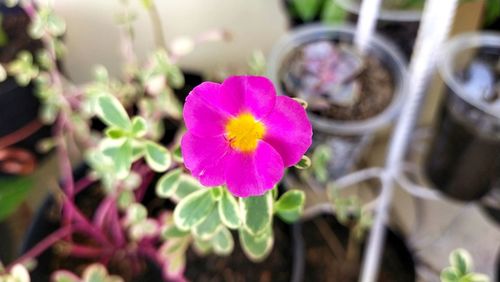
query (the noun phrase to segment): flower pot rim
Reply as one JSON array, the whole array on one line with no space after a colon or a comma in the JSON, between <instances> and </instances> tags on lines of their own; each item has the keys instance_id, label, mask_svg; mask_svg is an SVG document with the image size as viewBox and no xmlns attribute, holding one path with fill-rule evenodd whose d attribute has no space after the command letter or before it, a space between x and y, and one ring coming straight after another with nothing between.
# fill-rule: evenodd
<instances>
[{"instance_id":1,"label":"flower pot rim","mask_svg":"<svg viewBox=\"0 0 500 282\"><path fill-rule=\"evenodd\" d=\"M485 47L497 49L500 55L500 32L470 32L468 33L464 33L454 37L443 46L440 56L438 56L438 69L441 76L449 88L464 101L485 113L500 120L500 112L495 111L493 107L488 107L485 103L481 103L476 100L470 98L455 75L453 68L457 55L464 51L481 47Z\"/></svg>"},{"instance_id":2,"label":"flower pot rim","mask_svg":"<svg viewBox=\"0 0 500 282\"><path fill-rule=\"evenodd\" d=\"M422 16L422 10L418 9L389 9L385 8L381 5L378 16L379 20L387 21L404 22L419 22ZM334 1L341 7L347 11L356 15L359 15L360 5L359 1L349 0L329 0Z\"/></svg>"},{"instance_id":3,"label":"flower pot rim","mask_svg":"<svg viewBox=\"0 0 500 282\"><path fill-rule=\"evenodd\" d=\"M407 70L405 61L399 49L393 44L380 35L374 34L369 45L369 50L376 50L368 53L380 58L384 56L393 64L392 68L388 68L394 81L394 94L391 102L383 111L376 115L366 119L354 121L342 121L321 117L315 114L308 112L309 117L314 128L327 134L344 135L365 135L376 131L389 125L399 112L407 92ZM351 41L356 31L355 27L351 25L336 25L310 24L296 29L283 36L273 48L269 57L267 76L274 82L278 95L285 95L280 83L279 74L281 62L292 50L305 44L311 42L321 39L334 39L339 37L343 38L350 37Z\"/></svg>"}]
</instances>

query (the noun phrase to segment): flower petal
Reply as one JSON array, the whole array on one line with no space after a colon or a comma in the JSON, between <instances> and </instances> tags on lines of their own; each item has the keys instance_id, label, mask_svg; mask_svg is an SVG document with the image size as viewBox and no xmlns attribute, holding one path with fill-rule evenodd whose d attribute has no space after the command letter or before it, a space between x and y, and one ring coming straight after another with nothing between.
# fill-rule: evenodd
<instances>
[{"instance_id":1,"label":"flower petal","mask_svg":"<svg viewBox=\"0 0 500 282\"><path fill-rule=\"evenodd\" d=\"M253 154L234 151L225 159L226 163L226 172L225 174L227 187L232 194L239 197L259 196L264 194L268 190L272 189L280 180L283 176L284 170L283 162L280 156L270 145L265 142L261 141Z\"/></svg>"},{"instance_id":2,"label":"flower petal","mask_svg":"<svg viewBox=\"0 0 500 282\"><path fill-rule=\"evenodd\" d=\"M223 136L209 137L199 137L188 132L183 137L181 141L181 150L186 168L191 171L192 175L200 181L204 186L215 186L225 184L225 168L226 162L225 160L230 150L229 144Z\"/></svg>"},{"instance_id":3,"label":"flower petal","mask_svg":"<svg viewBox=\"0 0 500 282\"><path fill-rule=\"evenodd\" d=\"M186 100L183 112L183 116L186 126L191 133L198 136L208 137L220 135L224 134L224 127L227 121L228 114L217 107L213 102L215 97L219 96L220 84L209 82L204 82L192 90L186 99Z\"/></svg>"},{"instance_id":4,"label":"flower petal","mask_svg":"<svg viewBox=\"0 0 500 282\"><path fill-rule=\"evenodd\" d=\"M243 112L249 111L258 119L265 116L273 109L276 98L276 93L273 85L271 81L265 77L253 76L233 76L228 78L222 83L217 103L221 108L235 116Z\"/></svg>"},{"instance_id":5,"label":"flower petal","mask_svg":"<svg viewBox=\"0 0 500 282\"><path fill-rule=\"evenodd\" d=\"M306 111L297 101L285 96L277 96L276 103L273 111L261 121L266 125L266 134L264 137L264 141L271 145L281 156L285 167L289 167L298 163L312 143L312 127L307 117Z\"/></svg>"}]
</instances>

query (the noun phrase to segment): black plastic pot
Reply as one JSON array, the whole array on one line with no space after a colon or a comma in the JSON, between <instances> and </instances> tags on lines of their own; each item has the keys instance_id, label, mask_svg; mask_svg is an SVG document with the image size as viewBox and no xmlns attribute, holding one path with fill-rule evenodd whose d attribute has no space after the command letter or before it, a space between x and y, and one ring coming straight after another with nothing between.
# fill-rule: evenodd
<instances>
[{"instance_id":1,"label":"black plastic pot","mask_svg":"<svg viewBox=\"0 0 500 282\"><path fill-rule=\"evenodd\" d=\"M500 115L495 105L500 102L499 97L490 100L486 98L487 93L494 93L494 85L499 81L496 73L496 63L500 57L500 38L497 34L479 33L462 34L448 42L444 48L439 64L439 71L446 85L446 98L442 106L441 113L438 119L435 137L431 145L425 166L425 171L430 181L434 184L436 188L453 198L465 201L471 201L478 200L500 183Z\"/></svg>"},{"instance_id":2,"label":"black plastic pot","mask_svg":"<svg viewBox=\"0 0 500 282\"><path fill-rule=\"evenodd\" d=\"M24 87L19 86L13 78L9 77L6 80L0 83L0 138L6 136L22 129L37 121L40 104L34 93L34 87L31 85ZM25 50L33 54L42 47L42 43L38 40L31 39L27 33L29 22L29 18L23 10L18 6L11 8L6 7L2 2L0 5L0 11L3 16L2 27L8 37L8 41L6 45L0 47L0 63L7 64L16 58L18 52ZM51 135L50 127L43 126L20 141L10 146L23 149L34 155L38 161L44 155L37 152L36 146L39 141Z\"/></svg>"},{"instance_id":3,"label":"black plastic pot","mask_svg":"<svg viewBox=\"0 0 500 282\"><path fill-rule=\"evenodd\" d=\"M37 212L22 244L21 253L22 254L28 251L47 236L58 229L60 225L59 218L60 208L52 196L48 196ZM51 264L55 255L53 248L50 248L37 257L37 266L31 273L31 281L36 282L43 282L50 281L51 271L53 267ZM161 269L155 264L145 259L145 269L140 275L135 277L132 281L136 282L149 281L163 281ZM84 177L87 170L86 166L82 165L74 171L75 180ZM84 191L77 195L76 202L78 203L83 197L95 197L95 192L89 192L91 186ZM81 263L91 263L96 261L86 261L82 260ZM67 269L74 272L76 269Z\"/></svg>"},{"instance_id":4,"label":"black plastic pot","mask_svg":"<svg viewBox=\"0 0 500 282\"><path fill-rule=\"evenodd\" d=\"M37 97L35 97L32 84L25 87L18 86L13 78L9 78L0 84L0 137L5 136L23 128L32 122L37 121L40 103ZM34 133L12 146L25 149L34 154L39 158L44 154L37 153L36 146L39 141L50 136L51 134L50 127L46 126L43 126Z\"/></svg>"}]
</instances>

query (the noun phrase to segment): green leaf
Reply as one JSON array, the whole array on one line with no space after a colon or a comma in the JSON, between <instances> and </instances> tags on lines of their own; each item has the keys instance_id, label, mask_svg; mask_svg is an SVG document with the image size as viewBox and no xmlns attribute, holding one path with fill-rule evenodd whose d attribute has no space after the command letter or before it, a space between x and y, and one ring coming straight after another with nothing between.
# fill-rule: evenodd
<instances>
[{"instance_id":1,"label":"green leaf","mask_svg":"<svg viewBox=\"0 0 500 282\"><path fill-rule=\"evenodd\" d=\"M64 270L57 270L52 276L51 281L56 282L79 282L81 281L79 277L72 273L68 271Z\"/></svg>"},{"instance_id":2,"label":"green leaf","mask_svg":"<svg viewBox=\"0 0 500 282\"><path fill-rule=\"evenodd\" d=\"M85 282L103 282L105 278L107 275L107 271L104 266L96 264L95 265L89 266L84 272L82 277Z\"/></svg>"},{"instance_id":3,"label":"green leaf","mask_svg":"<svg viewBox=\"0 0 500 282\"><path fill-rule=\"evenodd\" d=\"M179 229L174 225L170 226L169 226L163 230L162 235L162 237L166 240L173 238L180 238L189 235L189 231L184 231Z\"/></svg>"},{"instance_id":4,"label":"green leaf","mask_svg":"<svg viewBox=\"0 0 500 282\"><path fill-rule=\"evenodd\" d=\"M321 7L322 0L292 0L292 3L294 10L298 15L300 19L306 22L309 21L313 20L318 13Z\"/></svg>"},{"instance_id":5,"label":"green leaf","mask_svg":"<svg viewBox=\"0 0 500 282\"><path fill-rule=\"evenodd\" d=\"M176 191L180 183L181 177L182 169L178 168L168 172L159 179L156 186L156 193L158 197L163 198L168 198L172 196Z\"/></svg>"},{"instance_id":6,"label":"green leaf","mask_svg":"<svg viewBox=\"0 0 500 282\"><path fill-rule=\"evenodd\" d=\"M105 132L106 136L112 139L119 139L124 137L128 134L126 132L119 128L114 127L110 127L105 130Z\"/></svg>"},{"instance_id":7,"label":"green leaf","mask_svg":"<svg viewBox=\"0 0 500 282\"><path fill-rule=\"evenodd\" d=\"M212 196L213 197L215 201L217 201L222 197L222 193L223 189L220 187L213 187L209 190L211 190Z\"/></svg>"},{"instance_id":8,"label":"green leaf","mask_svg":"<svg viewBox=\"0 0 500 282\"><path fill-rule=\"evenodd\" d=\"M129 174L132 162L132 145L131 140L127 139L125 140L119 140L115 142L106 142L107 140L103 140L102 150L103 154L109 158L114 161L115 174L118 179L125 179ZM116 140L108 140L110 141L114 141ZM120 145L118 141L120 141Z\"/></svg>"},{"instance_id":9,"label":"green leaf","mask_svg":"<svg viewBox=\"0 0 500 282\"><path fill-rule=\"evenodd\" d=\"M121 191L117 199L117 203L120 210L124 210L128 207L135 201L135 197L133 192L128 190L124 190L122 191Z\"/></svg>"},{"instance_id":10,"label":"green leaf","mask_svg":"<svg viewBox=\"0 0 500 282\"><path fill-rule=\"evenodd\" d=\"M303 155L301 159L294 167L298 169L306 169L310 167L311 165L311 160L305 155Z\"/></svg>"},{"instance_id":11,"label":"green leaf","mask_svg":"<svg viewBox=\"0 0 500 282\"><path fill-rule=\"evenodd\" d=\"M297 190L289 190L280 197L280 199L276 202L274 206L276 211L285 210L292 210L303 207L305 198L305 194L303 191Z\"/></svg>"},{"instance_id":12,"label":"green leaf","mask_svg":"<svg viewBox=\"0 0 500 282\"><path fill-rule=\"evenodd\" d=\"M475 273L468 273L467 275L463 276L460 280L460 282L490 282L490 281L489 277L483 274Z\"/></svg>"},{"instance_id":13,"label":"green leaf","mask_svg":"<svg viewBox=\"0 0 500 282\"><path fill-rule=\"evenodd\" d=\"M206 241L199 239L198 239L195 237L193 241L193 246L196 253L201 256L207 255L212 249L212 242L210 241Z\"/></svg>"},{"instance_id":14,"label":"green leaf","mask_svg":"<svg viewBox=\"0 0 500 282\"><path fill-rule=\"evenodd\" d=\"M441 272L440 277L441 282L459 282L459 276L456 270L452 267L447 267Z\"/></svg>"},{"instance_id":15,"label":"green leaf","mask_svg":"<svg viewBox=\"0 0 500 282\"><path fill-rule=\"evenodd\" d=\"M195 178L191 176L186 174L182 174L177 188L174 193L172 197L173 200L178 202L179 201L192 193L202 189L207 189L201 185Z\"/></svg>"},{"instance_id":16,"label":"green leaf","mask_svg":"<svg viewBox=\"0 0 500 282\"><path fill-rule=\"evenodd\" d=\"M316 147L313 153L312 158L312 167L314 174L316 178L319 182L324 183L328 181L329 175L328 168L328 164L331 158L332 150L329 146L325 145L321 145Z\"/></svg>"},{"instance_id":17,"label":"green leaf","mask_svg":"<svg viewBox=\"0 0 500 282\"><path fill-rule=\"evenodd\" d=\"M343 23L346 19L347 15L347 11L341 7L337 4L336 0L332 0L330 1L326 1L322 10L321 15L321 20L323 23L327 23L331 24L336 23Z\"/></svg>"},{"instance_id":18,"label":"green leaf","mask_svg":"<svg viewBox=\"0 0 500 282\"><path fill-rule=\"evenodd\" d=\"M140 117L141 116L137 116L132 119L132 134L137 138L143 137L147 132L147 124L144 118Z\"/></svg>"},{"instance_id":19,"label":"green leaf","mask_svg":"<svg viewBox=\"0 0 500 282\"><path fill-rule=\"evenodd\" d=\"M222 225L222 223L219 216L218 210L214 207L211 212L209 214L201 223L194 226L193 233L195 236L203 240L208 240L213 237L218 230Z\"/></svg>"},{"instance_id":20,"label":"green leaf","mask_svg":"<svg viewBox=\"0 0 500 282\"><path fill-rule=\"evenodd\" d=\"M105 123L109 126L113 126L128 131L131 129L131 122L128 115L126 111L118 99L111 95L103 95L98 98L97 109L97 113L104 123Z\"/></svg>"},{"instance_id":21,"label":"green leaf","mask_svg":"<svg viewBox=\"0 0 500 282\"><path fill-rule=\"evenodd\" d=\"M231 233L227 228L223 227L218 230L218 231L215 235L211 240L212 246L215 254L222 256L230 255L229 254L233 252L234 246L234 242L233 237Z\"/></svg>"},{"instance_id":22,"label":"green leaf","mask_svg":"<svg viewBox=\"0 0 500 282\"><path fill-rule=\"evenodd\" d=\"M174 211L174 221L177 227L182 230L188 230L192 228L206 219L214 207L215 203L212 197L209 189L204 189L195 192L189 195L180 201Z\"/></svg>"},{"instance_id":23,"label":"green leaf","mask_svg":"<svg viewBox=\"0 0 500 282\"><path fill-rule=\"evenodd\" d=\"M181 153L181 148L182 147L178 146L173 150L172 155L172 156L174 160L175 161L179 163L181 163L183 162L182 151Z\"/></svg>"},{"instance_id":24,"label":"green leaf","mask_svg":"<svg viewBox=\"0 0 500 282\"><path fill-rule=\"evenodd\" d=\"M270 227L272 222L273 204L272 196L272 192L268 191L262 196L250 197L244 198L240 198L240 202L244 229L250 233L254 235L259 235Z\"/></svg>"},{"instance_id":25,"label":"green leaf","mask_svg":"<svg viewBox=\"0 0 500 282\"><path fill-rule=\"evenodd\" d=\"M220 200L218 204L218 210L221 221L229 228L233 229L237 229L241 224L240 211L237 200L225 189L222 189L222 195Z\"/></svg>"},{"instance_id":26,"label":"green leaf","mask_svg":"<svg viewBox=\"0 0 500 282\"><path fill-rule=\"evenodd\" d=\"M27 196L29 191L33 185L33 181L31 178L23 177L4 177L0 179L0 222L6 218L13 212L14 212Z\"/></svg>"},{"instance_id":27,"label":"green leaf","mask_svg":"<svg viewBox=\"0 0 500 282\"><path fill-rule=\"evenodd\" d=\"M167 268L163 271L166 271L172 280L178 280L178 276L181 275L185 268L186 259L185 254L187 248L189 247L190 237L184 237L182 238L174 238L169 240L161 246L160 251L160 255L163 259L168 260Z\"/></svg>"},{"instance_id":28,"label":"green leaf","mask_svg":"<svg viewBox=\"0 0 500 282\"><path fill-rule=\"evenodd\" d=\"M488 25L494 23L497 18L500 17L500 1L496 0L487 0L486 4L486 8L484 10L485 14L484 19L485 24Z\"/></svg>"},{"instance_id":29,"label":"green leaf","mask_svg":"<svg viewBox=\"0 0 500 282\"><path fill-rule=\"evenodd\" d=\"M303 191L295 190L288 191L275 203L274 208L280 218L281 218L286 222L291 223L299 219L302 213L305 201L305 194Z\"/></svg>"},{"instance_id":30,"label":"green leaf","mask_svg":"<svg viewBox=\"0 0 500 282\"><path fill-rule=\"evenodd\" d=\"M239 234L240 242L243 250L246 255L250 259L255 262L259 262L265 259L269 254L272 249L274 238L272 232L271 227L264 230L261 234L257 236L248 232L248 231L244 229L240 229Z\"/></svg>"},{"instance_id":31,"label":"green leaf","mask_svg":"<svg viewBox=\"0 0 500 282\"><path fill-rule=\"evenodd\" d=\"M168 71L166 75L167 77L167 83L172 87L176 89L179 89L183 87L185 82L184 80L184 76L180 68L174 65L171 65L168 69Z\"/></svg>"},{"instance_id":32,"label":"green leaf","mask_svg":"<svg viewBox=\"0 0 500 282\"><path fill-rule=\"evenodd\" d=\"M125 220L125 224L128 225L136 224L146 219L148 214L147 210L142 204L138 203L133 203L127 208Z\"/></svg>"},{"instance_id":33,"label":"green leaf","mask_svg":"<svg viewBox=\"0 0 500 282\"><path fill-rule=\"evenodd\" d=\"M455 249L450 255L449 259L450 265L456 269L459 276L463 276L472 271L473 266L472 265L472 259L470 255L467 250L461 249Z\"/></svg>"},{"instance_id":34,"label":"green leaf","mask_svg":"<svg viewBox=\"0 0 500 282\"><path fill-rule=\"evenodd\" d=\"M147 141L145 148L145 157L146 161L150 167L152 169L157 172L162 172L166 170L170 167L171 163L171 156L169 151L164 147L156 143L151 141Z\"/></svg>"},{"instance_id":35,"label":"green leaf","mask_svg":"<svg viewBox=\"0 0 500 282\"><path fill-rule=\"evenodd\" d=\"M55 37L63 35L66 29L66 24L63 19L59 17L53 13L51 13L47 19L47 30Z\"/></svg>"}]
</instances>

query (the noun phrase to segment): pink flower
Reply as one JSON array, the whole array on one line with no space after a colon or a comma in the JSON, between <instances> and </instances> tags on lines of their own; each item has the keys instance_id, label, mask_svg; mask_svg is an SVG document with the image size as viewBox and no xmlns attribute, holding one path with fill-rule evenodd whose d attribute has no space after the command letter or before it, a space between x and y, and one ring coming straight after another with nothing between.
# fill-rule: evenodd
<instances>
[{"instance_id":1,"label":"pink flower","mask_svg":"<svg viewBox=\"0 0 500 282\"><path fill-rule=\"evenodd\" d=\"M286 168L295 165L312 143L312 128L304 109L297 101L285 96L277 96L271 81L264 77L252 76L235 76L227 78L222 84L208 82L204 82L192 90L186 100L183 113L187 131L180 142L185 165L204 186L216 186L226 184L230 192L235 196L244 197L262 195L280 181Z\"/></svg>"}]
</instances>

